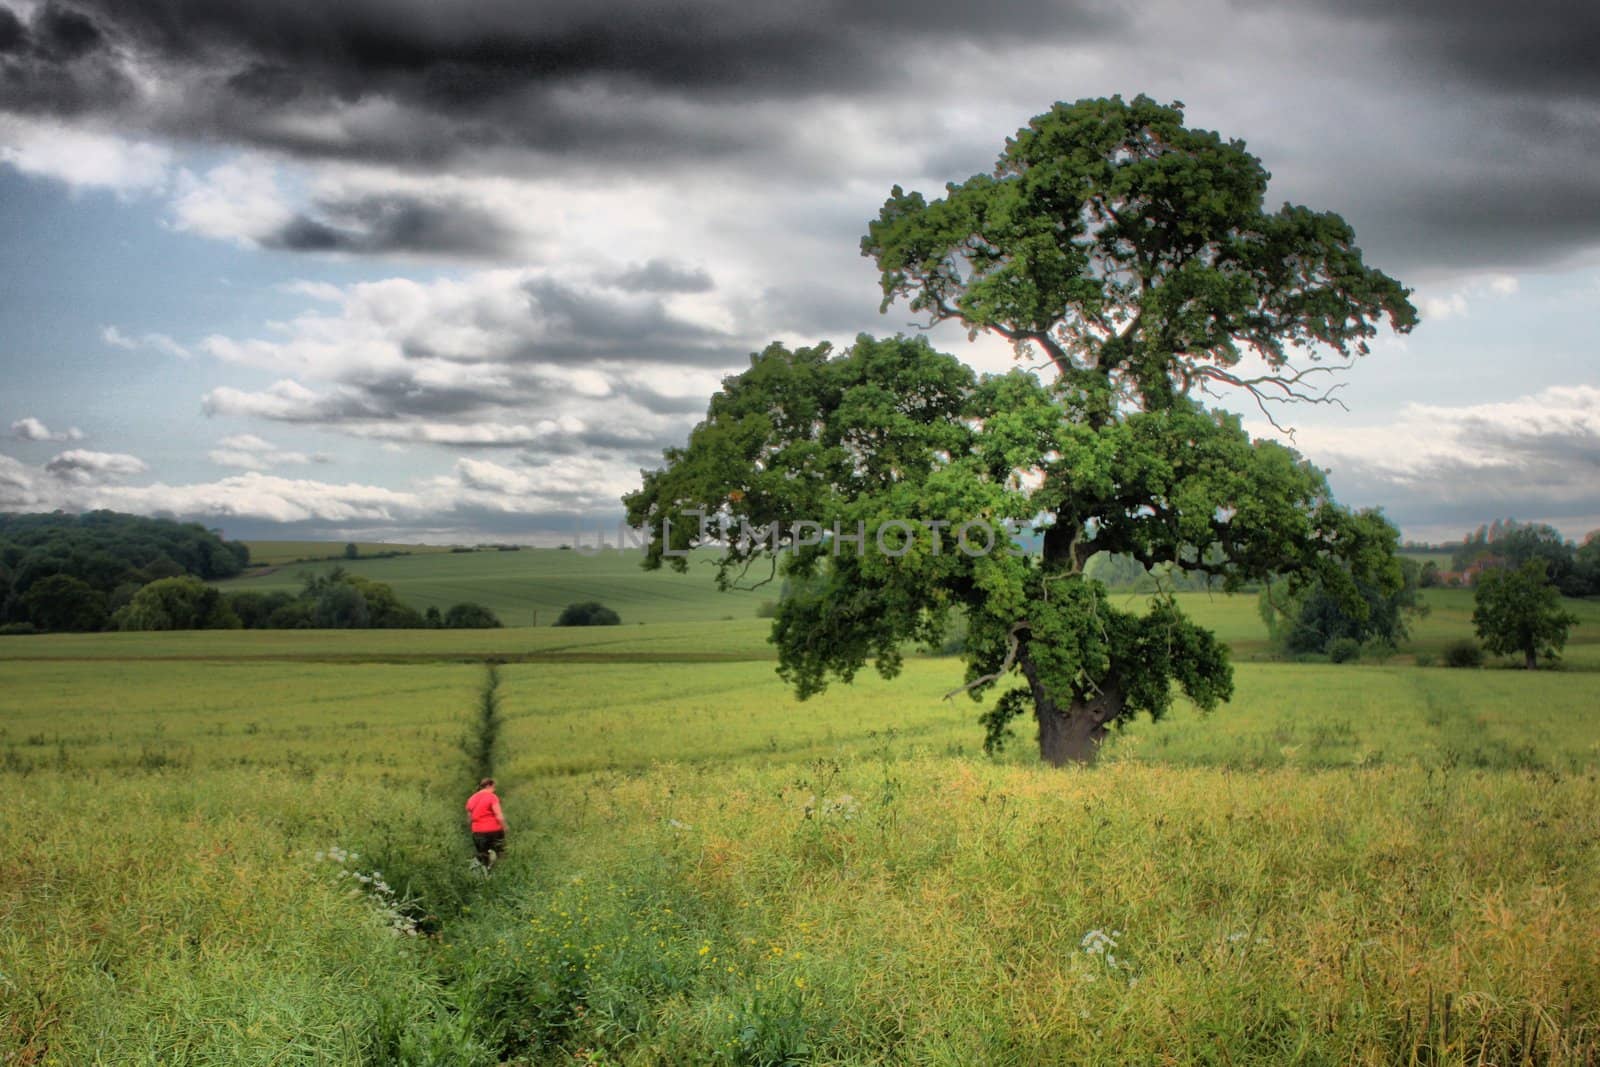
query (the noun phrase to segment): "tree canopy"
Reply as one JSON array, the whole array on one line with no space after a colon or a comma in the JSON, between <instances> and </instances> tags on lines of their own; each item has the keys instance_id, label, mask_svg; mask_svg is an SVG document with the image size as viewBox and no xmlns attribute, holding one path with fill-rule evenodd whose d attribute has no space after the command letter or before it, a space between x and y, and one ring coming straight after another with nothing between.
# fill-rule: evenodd
<instances>
[{"instance_id":1,"label":"tree canopy","mask_svg":"<svg viewBox=\"0 0 1600 1067\"><path fill-rule=\"evenodd\" d=\"M1485 647L1495 654L1522 655L1526 669L1535 670L1539 656L1555 660L1564 646L1569 629L1580 621L1561 607L1558 589L1548 579L1545 561L1533 557L1518 567L1491 567L1484 571L1475 587L1473 622Z\"/></svg>"},{"instance_id":2,"label":"tree canopy","mask_svg":"<svg viewBox=\"0 0 1600 1067\"><path fill-rule=\"evenodd\" d=\"M648 529L647 566L686 565L680 552L697 543L721 546L720 581L749 581L759 566L804 579L778 606L773 632L783 674L803 698L873 662L886 676L897 672L905 640L937 643L953 608L968 616L967 690L977 697L1016 674L1022 678L986 716L992 742L1003 738L1007 720L1031 704L1047 761L1091 760L1108 727L1142 710L1158 717L1170 707L1174 683L1203 708L1230 697L1233 683L1225 647L1162 594L1140 615L1115 606L1084 566L1099 551L1211 577L1225 589L1279 575L1292 589L1313 581L1364 618L1363 584L1382 592L1400 581L1390 528L1336 506L1322 474L1281 444L1250 439L1235 416L1202 408L1199 394L1231 385L1270 411L1273 401L1332 399L1310 385L1324 358L1360 356L1383 320L1403 332L1417 321L1404 287L1363 263L1349 227L1339 216L1288 205L1271 214L1261 209L1267 174L1241 143L1183 127L1181 109L1139 97L1060 104L1009 141L993 174L974 177L935 201L895 188L861 245L879 266L886 307L901 298L930 317L1005 336L1037 368L981 378L922 339L860 337L849 351L771 345L712 397L706 418L626 500L630 522ZM971 543L980 524L989 531L987 551Z\"/></svg>"},{"instance_id":3,"label":"tree canopy","mask_svg":"<svg viewBox=\"0 0 1600 1067\"><path fill-rule=\"evenodd\" d=\"M30 622L45 630L97 629L108 620L108 613L124 606L141 586L160 579L188 575L209 580L237 576L250 558L247 545L223 540L219 534L200 525L103 511L81 514L0 514L0 622ZM71 578L99 597L88 597L79 585L51 578Z\"/></svg>"}]
</instances>

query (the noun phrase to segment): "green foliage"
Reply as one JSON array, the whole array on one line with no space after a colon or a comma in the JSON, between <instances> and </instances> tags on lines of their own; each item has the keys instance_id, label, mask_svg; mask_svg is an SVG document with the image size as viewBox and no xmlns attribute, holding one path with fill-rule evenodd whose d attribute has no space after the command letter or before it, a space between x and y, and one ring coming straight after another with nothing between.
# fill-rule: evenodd
<instances>
[{"instance_id":1,"label":"green foliage","mask_svg":"<svg viewBox=\"0 0 1600 1067\"><path fill-rule=\"evenodd\" d=\"M1363 511L1352 518L1362 531L1361 550L1350 554L1339 569L1334 586L1325 577L1290 588L1266 586L1259 597L1260 611L1275 644L1288 654L1331 654L1334 643L1344 640L1394 650L1408 635L1410 621L1427 615L1427 606L1420 594L1423 569L1416 561L1394 554L1399 531L1378 513Z\"/></svg>"},{"instance_id":2,"label":"green foliage","mask_svg":"<svg viewBox=\"0 0 1600 1067\"><path fill-rule=\"evenodd\" d=\"M1500 567L1485 569L1475 586L1473 622L1485 647L1494 654L1522 654L1527 669L1535 669L1539 657L1557 661L1571 627L1579 622L1578 618L1561 606L1559 592L1546 576L1546 563L1535 557L1516 568Z\"/></svg>"},{"instance_id":3,"label":"green foliage","mask_svg":"<svg viewBox=\"0 0 1600 1067\"><path fill-rule=\"evenodd\" d=\"M469 629L500 628L502 623L492 610L478 603L465 602L450 607L443 617L443 627L454 629Z\"/></svg>"},{"instance_id":4,"label":"green foliage","mask_svg":"<svg viewBox=\"0 0 1600 1067\"><path fill-rule=\"evenodd\" d=\"M1337 663L1355 662L1361 658L1362 646L1361 642L1351 637L1339 637L1328 644L1327 652L1330 662Z\"/></svg>"},{"instance_id":5,"label":"green foliage","mask_svg":"<svg viewBox=\"0 0 1600 1067\"><path fill-rule=\"evenodd\" d=\"M1295 357L1363 355L1382 318L1404 333L1417 319L1403 287L1364 264L1343 219L1291 206L1264 213L1265 169L1237 143L1183 127L1182 111L1139 96L1059 105L1008 142L993 173L972 178L934 202L896 187L861 244L880 269L885 306L902 297L927 316L997 333L1055 366L1052 384L1024 372L982 378L920 339L860 337L848 352L770 345L712 398L706 418L626 500L629 523L650 533L645 565L684 568L683 549L720 545L718 580L725 587L776 572L813 583L781 602L772 628L782 675L804 698L872 663L886 678L900 671L904 644L938 645L953 608L967 612L968 687L976 698L1014 669L1026 677L1041 722L1077 724L1039 736L1046 759L1090 759L1106 728L1141 711L1162 715L1174 683L1205 708L1232 692L1226 650L1161 595L1143 616L1112 608L1085 566L1098 553L1127 558L1143 570L1213 579L1223 590L1285 574L1291 593L1311 582L1360 617L1361 583L1393 567L1393 531L1336 507L1321 474L1283 446L1249 439L1234 416L1204 410L1190 395L1218 385L1305 399ZM1034 541L991 532L995 551L965 552L941 540L968 523L1025 523L1047 517ZM1247 349L1262 353L1268 373L1248 380L1231 371ZM840 551L857 530L866 534L858 551ZM888 551L883 535L892 528L904 550Z\"/></svg>"},{"instance_id":6,"label":"green foliage","mask_svg":"<svg viewBox=\"0 0 1600 1067\"><path fill-rule=\"evenodd\" d=\"M294 597L286 592L241 592L227 594L226 599L229 606L240 619L243 627L247 629L260 629L271 628L274 614L294 601Z\"/></svg>"},{"instance_id":7,"label":"green foliage","mask_svg":"<svg viewBox=\"0 0 1600 1067\"><path fill-rule=\"evenodd\" d=\"M1469 638L1461 638L1446 644L1443 654L1444 666L1452 668L1477 668L1482 666L1484 661L1483 649L1476 640Z\"/></svg>"},{"instance_id":8,"label":"green foliage","mask_svg":"<svg viewBox=\"0 0 1600 1067\"><path fill-rule=\"evenodd\" d=\"M232 629L241 628L241 622L228 605L219 591L194 577L184 576L158 580L142 587L128 605L117 612L112 620L118 629L126 631Z\"/></svg>"},{"instance_id":9,"label":"green foliage","mask_svg":"<svg viewBox=\"0 0 1600 1067\"><path fill-rule=\"evenodd\" d=\"M621 620L617 613L596 601L588 601L568 605L561 613L554 625L559 626L607 626L620 624Z\"/></svg>"},{"instance_id":10,"label":"green foliage","mask_svg":"<svg viewBox=\"0 0 1600 1067\"><path fill-rule=\"evenodd\" d=\"M1474 564L1519 568L1533 560L1543 561L1545 576L1563 595L1577 597L1600 594L1600 547L1594 544L1596 531L1590 534L1583 546L1576 546L1548 524L1521 523L1514 519L1507 519L1480 526L1453 550L1452 565L1458 572Z\"/></svg>"},{"instance_id":11,"label":"green foliage","mask_svg":"<svg viewBox=\"0 0 1600 1067\"><path fill-rule=\"evenodd\" d=\"M1363 263L1349 226L1338 216L1288 204L1270 214L1262 208L1269 174L1241 143L1184 126L1181 105L1163 106L1141 95L1058 104L1008 141L993 171L951 186L940 201L895 188L861 244L880 269L885 308L899 298L935 319L955 319L975 330L991 330L1050 358L1100 418L1109 418L1116 394L1134 394L1146 409L1164 408L1197 384L1244 384L1229 372L1246 347L1258 350L1273 370L1288 369L1292 354L1326 348L1344 357L1363 354L1382 317L1404 333L1417 321L1404 288Z\"/></svg>"},{"instance_id":12,"label":"green foliage","mask_svg":"<svg viewBox=\"0 0 1600 1067\"><path fill-rule=\"evenodd\" d=\"M320 629L355 629L366 628L370 623L370 613L366 601L361 592L351 584L340 582L331 584L316 595L313 617L316 627Z\"/></svg>"},{"instance_id":13,"label":"green foliage","mask_svg":"<svg viewBox=\"0 0 1600 1067\"><path fill-rule=\"evenodd\" d=\"M103 628L108 618L106 595L78 578L58 573L34 582L21 597L22 607L29 620L42 631L95 631Z\"/></svg>"},{"instance_id":14,"label":"green foliage","mask_svg":"<svg viewBox=\"0 0 1600 1067\"><path fill-rule=\"evenodd\" d=\"M198 525L98 511L76 516L61 514L0 514L0 621L32 621L45 630L97 630L107 624L109 613L126 605L133 589L156 580L188 574L211 580L237 575L250 557L246 545L223 541L218 534Z\"/></svg>"}]
</instances>

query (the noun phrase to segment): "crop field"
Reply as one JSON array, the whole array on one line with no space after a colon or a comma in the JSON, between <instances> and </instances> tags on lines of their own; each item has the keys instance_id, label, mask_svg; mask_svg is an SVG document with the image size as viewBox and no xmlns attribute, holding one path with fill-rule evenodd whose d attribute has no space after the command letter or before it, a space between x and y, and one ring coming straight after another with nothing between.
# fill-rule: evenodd
<instances>
[{"instance_id":1,"label":"crop field","mask_svg":"<svg viewBox=\"0 0 1600 1067\"><path fill-rule=\"evenodd\" d=\"M253 540L247 542L252 566L275 566L304 561L344 558L345 544L316 541L275 541ZM401 553L415 555L448 553L452 550L447 546L374 542L358 542L357 551L362 555Z\"/></svg>"},{"instance_id":2,"label":"crop field","mask_svg":"<svg viewBox=\"0 0 1600 1067\"><path fill-rule=\"evenodd\" d=\"M1434 590L1411 645L1383 663L1272 663L1253 598L1185 594L1184 606L1235 648L1236 697L1208 716L1187 707L1114 735L1092 770L1041 769L1026 728L997 758L982 753L977 703L942 697L963 679L959 659L912 655L894 681L870 672L800 704L774 674L773 652L751 607L719 611L697 578L662 575L686 607L616 627L570 630L139 633L0 638L0 1064L635 1064L1594 1063L1600 1048L1600 609L1584 603L1561 671L1449 670L1415 663L1470 630L1471 593ZM459 808L484 765L494 769L510 822L510 854L488 879L473 871ZM366 566L526 565L536 552L371 560ZM609 599L573 578L574 599Z\"/></svg>"},{"instance_id":3,"label":"crop field","mask_svg":"<svg viewBox=\"0 0 1600 1067\"><path fill-rule=\"evenodd\" d=\"M226 591L297 591L306 575L320 574L334 567L393 585L404 601L421 611L434 606L442 611L459 602L472 601L492 608L507 626L551 625L567 604L596 599L618 612L625 624L752 618L761 602L778 598L779 583L774 581L753 590L716 591L708 555L692 560L689 574L682 575L665 568L657 572L641 571L638 550L595 549L584 550L538 549L453 553L446 551L384 559L289 564L266 573L215 583ZM753 585L762 575L752 574L747 584Z\"/></svg>"}]
</instances>

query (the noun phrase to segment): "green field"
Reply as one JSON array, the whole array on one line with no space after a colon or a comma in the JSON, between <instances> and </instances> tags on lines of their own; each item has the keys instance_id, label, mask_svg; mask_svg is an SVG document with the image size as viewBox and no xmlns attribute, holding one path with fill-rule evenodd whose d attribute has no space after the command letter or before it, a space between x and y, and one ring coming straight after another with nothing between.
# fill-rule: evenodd
<instances>
[{"instance_id":1,"label":"green field","mask_svg":"<svg viewBox=\"0 0 1600 1067\"><path fill-rule=\"evenodd\" d=\"M507 626L552 625L563 608L575 602L598 600L619 613L624 623L701 621L753 617L761 602L776 599L780 583L773 581L753 590L717 591L706 555L694 560L687 575L664 569L650 573L640 569L641 552L610 549L593 553L556 549L525 549L517 551L436 552L410 557L287 565L269 572L215 583L225 591L298 591L305 575L318 574L340 565L350 572L393 585L405 602L420 610L435 606L442 611L459 602L470 601L490 606ZM761 576L752 574L748 583L753 585Z\"/></svg>"},{"instance_id":2,"label":"green field","mask_svg":"<svg viewBox=\"0 0 1600 1067\"><path fill-rule=\"evenodd\" d=\"M1237 659L1235 700L1207 716L1187 707L1114 735L1094 770L1040 769L1025 730L998 759L982 755L976 703L942 697L962 680L959 659L913 656L893 682L870 673L800 704L776 677L765 625L750 610L718 613L704 579L661 575L684 601L642 625L572 630L137 633L0 638L0 1064L116 1064L1589 1063L1600 1047L1600 610L1585 603L1562 671L1416 667L1412 657L1470 632L1470 593L1434 590L1415 645L1379 664L1271 663L1253 598L1185 594L1184 608L1228 639ZM512 833L511 855L487 881L472 872L459 814L487 723ZM542 555L520 552L373 561L356 566L517 566ZM623 573L599 564L569 581Z\"/></svg>"}]
</instances>

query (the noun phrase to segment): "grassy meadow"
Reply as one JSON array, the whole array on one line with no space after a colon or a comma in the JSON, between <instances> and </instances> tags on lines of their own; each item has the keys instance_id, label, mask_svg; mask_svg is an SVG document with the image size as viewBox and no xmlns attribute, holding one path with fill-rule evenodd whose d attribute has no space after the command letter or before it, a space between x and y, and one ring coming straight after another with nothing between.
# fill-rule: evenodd
<instances>
[{"instance_id":1,"label":"grassy meadow","mask_svg":"<svg viewBox=\"0 0 1600 1067\"><path fill-rule=\"evenodd\" d=\"M1184 607L1231 643L1237 664L1235 700L1207 716L1187 707L1114 735L1093 770L1041 769L1025 728L998 758L982 754L977 703L942 697L962 680L958 659L911 656L898 680L867 674L801 704L782 686L751 601L715 600L702 578L656 575L684 601L613 628L69 635L0 639L0 1064L638 1064L1593 1063L1600 1048L1600 606L1583 603L1562 671L1452 670L1415 663L1470 630L1471 593L1435 590L1410 646L1382 663L1271 662L1253 598L1185 594ZM473 872L459 809L486 760L499 780L511 830L511 853L487 880ZM538 552L375 559L354 566L417 567L418 585L442 596L448 567L532 566ZM533 573L502 593L542 603L609 595ZM549 553L604 577L611 560Z\"/></svg>"}]
</instances>

